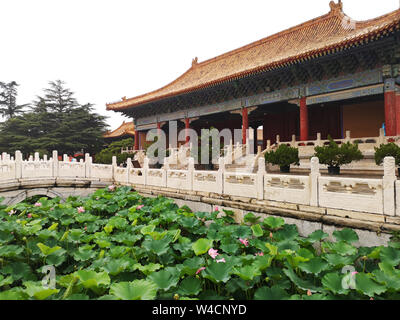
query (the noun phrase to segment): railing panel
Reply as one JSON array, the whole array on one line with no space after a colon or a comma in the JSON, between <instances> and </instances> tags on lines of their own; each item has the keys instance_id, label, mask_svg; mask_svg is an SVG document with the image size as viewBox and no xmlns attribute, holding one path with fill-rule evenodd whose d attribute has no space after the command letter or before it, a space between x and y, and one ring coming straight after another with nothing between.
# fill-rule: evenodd
<instances>
[{"instance_id":1,"label":"railing panel","mask_svg":"<svg viewBox=\"0 0 400 320\"><path fill-rule=\"evenodd\" d=\"M381 179L360 179L352 178L330 177L319 177L319 206L324 207L349 210L383 214L383 184Z\"/></svg>"},{"instance_id":2,"label":"railing panel","mask_svg":"<svg viewBox=\"0 0 400 320\"><path fill-rule=\"evenodd\" d=\"M190 183L191 180L189 176L190 171L186 170L168 170L167 173L167 187L176 189L191 190L192 187Z\"/></svg>"},{"instance_id":3,"label":"railing panel","mask_svg":"<svg viewBox=\"0 0 400 320\"><path fill-rule=\"evenodd\" d=\"M251 198L257 198L257 174L239 173L235 173L225 172L224 175L224 194L236 196L239 196Z\"/></svg>"},{"instance_id":4,"label":"railing panel","mask_svg":"<svg viewBox=\"0 0 400 320\"><path fill-rule=\"evenodd\" d=\"M96 164L92 164L91 167L91 178L95 178L107 180L112 180L113 178L113 169L112 165Z\"/></svg>"},{"instance_id":5,"label":"railing panel","mask_svg":"<svg viewBox=\"0 0 400 320\"><path fill-rule=\"evenodd\" d=\"M311 189L309 176L276 175L272 174L265 174L264 177L264 199L268 200L292 203L308 205L310 204L310 193Z\"/></svg>"},{"instance_id":6,"label":"railing panel","mask_svg":"<svg viewBox=\"0 0 400 320\"><path fill-rule=\"evenodd\" d=\"M162 169L148 169L147 174L147 185L152 186L166 187L166 171Z\"/></svg>"},{"instance_id":7,"label":"railing panel","mask_svg":"<svg viewBox=\"0 0 400 320\"><path fill-rule=\"evenodd\" d=\"M0 180L12 180L16 178L16 167L15 162L1 163L0 161Z\"/></svg>"},{"instance_id":8,"label":"railing panel","mask_svg":"<svg viewBox=\"0 0 400 320\"><path fill-rule=\"evenodd\" d=\"M134 184L146 185L145 175L145 173L144 169L140 168L130 168L129 171L128 182Z\"/></svg>"},{"instance_id":9,"label":"railing panel","mask_svg":"<svg viewBox=\"0 0 400 320\"><path fill-rule=\"evenodd\" d=\"M54 165L52 161L24 161L21 165L22 174L22 178L28 178L49 177L53 177L53 167Z\"/></svg>"},{"instance_id":10,"label":"railing panel","mask_svg":"<svg viewBox=\"0 0 400 320\"><path fill-rule=\"evenodd\" d=\"M128 182L128 168L118 167L114 167L114 181L118 183L122 183L127 184Z\"/></svg>"},{"instance_id":11,"label":"railing panel","mask_svg":"<svg viewBox=\"0 0 400 320\"><path fill-rule=\"evenodd\" d=\"M218 193L222 193L222 173L214 171L194 171L193 188L194 191L209 192Z\"/></svg>"},{"instance_id":12,"label":"railing panel","mask_svg":"<svg viewBox=\"0 0 400 320\"><path fill-rule=\"evenodd\" d=\"M58 166L58 176L61 177L85 178L86 176L85 163L81 162L63 162L60 161Z\"/></svg>"}]
</instances>

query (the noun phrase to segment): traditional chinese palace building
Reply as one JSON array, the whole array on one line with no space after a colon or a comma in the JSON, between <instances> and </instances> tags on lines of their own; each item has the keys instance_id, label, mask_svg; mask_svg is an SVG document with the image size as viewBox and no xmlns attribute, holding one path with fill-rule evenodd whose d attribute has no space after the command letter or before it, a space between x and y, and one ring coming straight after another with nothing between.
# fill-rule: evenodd
<instances>
[{"instance_id":1,"label":"traditional chinese palace building","mask_svg":"<svg viewBox=\"0 0 400 320\"><path fill-rule=\"evenodd\" d=\"M119 128L115 129L114 131L110 131L103 135L104 138L110 141L113 141L123 139L131 138L135 136L134 122L126 122L124 121Z\"/></svg>"},{"instance_id":2,"label":"traditional chinese palace building","mask_svg":"<svg viewBox=\"0 0 400 320\"><path fill-rule=\"evenodd\" d=\"M107 109L116 111L134 119L136 135L135 149L143 147L144 137L148 129L161 128L168 133L168 121L177 120L182 128L192 128L200 133L200 129L212 127L219 128L243 129L243 142L247 139L245 129L263 127L263 146L268 139L274 142L278 134L281 141L291 141L293 133L300 141L314 140L320 132L323 140L330 134L334 139L343 138L348 129L353 137L376 137L384 124L387 136L400 135L400 9L368 21L352 21L343 11L342 3L331 1L329 13L294 27L232 51L202 62L194 58L191 68L176 80L162 88L146 94L107 105Z\"/></svg>"}]
</instances>

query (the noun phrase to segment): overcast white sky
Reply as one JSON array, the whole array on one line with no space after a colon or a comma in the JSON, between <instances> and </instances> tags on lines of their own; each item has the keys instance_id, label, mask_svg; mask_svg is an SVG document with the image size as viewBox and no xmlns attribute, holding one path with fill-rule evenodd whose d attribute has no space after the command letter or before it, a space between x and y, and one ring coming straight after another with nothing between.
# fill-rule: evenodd
<instances>
[{"instance_id":1,"label":"overcast white sky","mask_svg":"<svg viewBox=\"0 0 400 320\"><path fill-rule=\"evenodd\" d=\"M282 0L278 1L264 0L147 0L143 1L131 0L0 0L0 81L15 81L19 83L19 104L31 102L51 80L62 79L74 93L80 103L94 102L98 113L109 116L108 122L111 129L117 128L125 118L114 112L105 111L105 103L120 100L122 96L133 97L157 89L174 80L190 67L193 58L197 56L200 62L224 53L329 12L329 0ZM399 0L343 0L345 13L357 20L370 19L399 8Z\"/></svg>"}]
</instances>

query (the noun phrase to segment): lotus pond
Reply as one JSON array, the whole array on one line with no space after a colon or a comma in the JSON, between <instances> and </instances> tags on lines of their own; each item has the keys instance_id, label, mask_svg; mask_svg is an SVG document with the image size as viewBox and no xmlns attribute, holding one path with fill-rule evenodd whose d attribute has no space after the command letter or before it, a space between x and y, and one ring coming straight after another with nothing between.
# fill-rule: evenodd
<instances>
[{"instance_id":1,"label":"lotus pond","mask_svg":"<svg viewBox=\"0 0 400 320\"><path fill-rule=\"evenodd\" d=\"M400 243L394 238L387 247L361 248L354 247L359 238L354 231L347 229L333 233L335 241L328 240L328 235L321 231L316 231L306 238L300 237L296 225L286 225L282 219L271 217L261 219L252 214L246 215L243 225L235 224L232 212L222 211L193 213L186 207L179 208L173 200L161 197L155 198L146 198L126 187L117 188L111 187L98 191L86 198L71 197L64 204L58 199L39 198L32 203L26 202L10 207L0 206L0 300L17 299L62 300L113 299L132 300L173 299L180 300L197 299L202 300L225 299L245 300L312 299L400 299ZM46 273L49 269L50 265L54 272Z\"/></svg>"}]
</instances>

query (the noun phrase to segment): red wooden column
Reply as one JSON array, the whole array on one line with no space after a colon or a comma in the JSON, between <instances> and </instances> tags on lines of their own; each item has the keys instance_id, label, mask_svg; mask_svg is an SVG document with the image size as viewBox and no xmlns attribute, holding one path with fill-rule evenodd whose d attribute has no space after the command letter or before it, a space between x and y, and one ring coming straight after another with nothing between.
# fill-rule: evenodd
<instances>
[{"instance_id":1,"label":"red wooden column","mask_svg":"<svg viewBox=\"0 0 400 320\"><path fill-rule=\"evenodd\" d=\"M242 144L245 145L247 140L247 132L249 124L248 119L248 111L247 107L243 107L242 110Z\"/></svg>"},{"instance_id":2,"label":"red wooden column","mask_svg":"<svg viewBox=\"0 0 400 320\"><path fill-rule=\"evenodd\" d=\"M300 140L303 141L307 141L309 138L309 128L308 113L308 109L306 101L306 97L302 97L300 100Z\"/></svg>"},{"instance_id":3,"label":"red wooden column","mask_svg":"<svg viewBox=\"0 0 400 320\"><path fill-rule=\"evenodd\" d=\"M396 135L396 130L397 132L396 125L397 120L396 117L396 103L397 99L396 96L394 79L386 79L385 82L385 91L384 95L385 111L385 120L386 136L392 136Z\"/></svg>"},{"instance_id":4,"label":"red wooden column","mask_svg":"<svg viewBox=\"0 0 400 320\"><path fill-rule=\"evenodd\" d=\"M190 139L189 130L187 129L190 129L190 120L189 118L185 118L185 127L186 143L189 143Z\"/></svg>"},{"instance_id":5,"label":"red wooden column","mask_svg":"<svg viewBox=\"0 0 400 320\"><path fill-rule=\"evenodd\" d=\"M135 131L134 144L134 150L139 150L139 133L136 129Z\"/></svg>"},{"instance_id":6,"label":"red wooden column","mask_svg":"<svg viewBox=\"0 0 400 320\"><path fill-rule=\"evenodd\" d=\"M400 136L400 91L396 90L396 105L395 109L396 117L396 136Z\"/></svg>"},{"instance_id":7,"label":"red wooden column","mask_svg":"<svg viewBox=\"0 0 400 320\"><path fill-rule=\"evenodd\" d=\"M159 122L157 122L157 134L160 138L161 134L161 123Z\"/></svg>"}]
</instances>

